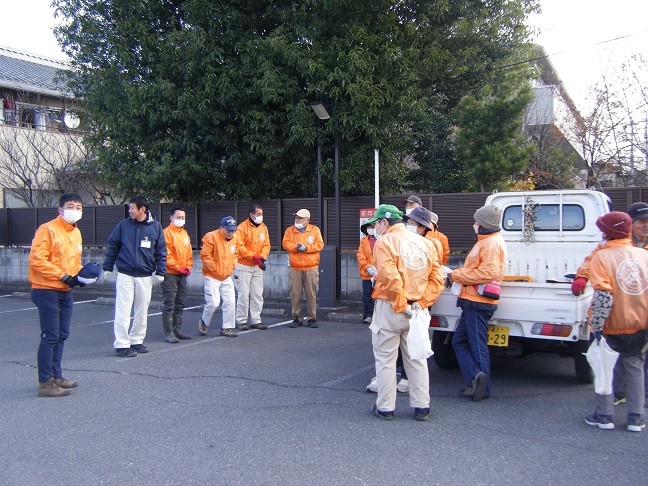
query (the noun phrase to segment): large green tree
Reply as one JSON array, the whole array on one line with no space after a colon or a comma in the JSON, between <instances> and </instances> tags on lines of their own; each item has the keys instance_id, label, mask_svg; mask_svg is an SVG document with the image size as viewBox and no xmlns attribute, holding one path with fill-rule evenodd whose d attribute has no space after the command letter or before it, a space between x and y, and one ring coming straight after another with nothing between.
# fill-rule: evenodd
<instances>
[{"instance_id":1,"label":"large green tree","mask_svg":"<svg viewBox=\"0 0 648 486\"><path fill-rule=\"evenodd\" d=\"M56 35L76 68L71 83L76 94L83 99L90 128L88 141L97 154L96 171L122 193L145 192L151 197L195 201L221 197L246 198L313 196L316 192L315 140L319 131L309 101L323 100L334 118L320 127L325 158L322 169L329 188L332 184L333 135L339 131L341 163L340 180L343 194L354 195L371 193L374 148L381 150L381 188L388 193L406 185L409 169L418 167L420 177L408 180L422 189L433 187L428 174L439 166L453 167L455 157L450 137L455 121L455 107L467 96L476 96L495 79L488 71L505 64L527 44L526 16L536 7L536 0L374 0L230 1L196 0L53 0L61 20Z\"/></svg>"}]
</instances>

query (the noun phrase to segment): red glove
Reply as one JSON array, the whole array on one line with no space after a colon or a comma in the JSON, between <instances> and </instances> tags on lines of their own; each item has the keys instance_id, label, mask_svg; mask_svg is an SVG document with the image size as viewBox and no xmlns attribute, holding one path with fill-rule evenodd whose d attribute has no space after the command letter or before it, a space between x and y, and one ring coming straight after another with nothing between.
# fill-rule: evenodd
<instances>
[{"instance_id":1,"label":"red glove","mask_svg":"<svg viewBox=\"0 0 648 486\"><path fill-rule=\"evenodd\" d=\"M257 255L256 255L252 257L253 260L262 271L265 271L266 269L265 263L264 263L266 260L264 258Z\"/></svg>"},{"instance_id":2,"label":"red glove","mask_svg":"<svg viewBox=\"0 0 648 486\"><path fill-rule=\"evenodd\" d=\"M587 284L588 280L587 278L583 277L578 277L572 282L571 289L572 293L576 296L582 295L583 294Z\"/></svg>"},{"instance_id":3,"label":"red glove","mask_svg":"<svg viewBox=\"0 0 648 486\"><path fill-rule=\"evenodd\" d=\"M179 272L184 275L188 277L191 273L191 271L190 269L185 267L182 267L178 269Z\"/></svg>"}]
</instances>

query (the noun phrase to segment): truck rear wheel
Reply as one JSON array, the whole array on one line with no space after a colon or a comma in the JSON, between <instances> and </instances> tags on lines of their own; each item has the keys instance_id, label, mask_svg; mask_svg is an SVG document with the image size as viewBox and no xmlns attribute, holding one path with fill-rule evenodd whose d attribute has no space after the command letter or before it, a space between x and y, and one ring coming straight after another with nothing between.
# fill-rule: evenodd
<instances>
[{"instance_id":1,"label":"truck rear wheel","mask_svg":"<svg viewBox=\"0 0 648 486\"><path fill-rule=\"evenodd\" d=\"M590 343L589 341L579 341L575 346L576 353L574 356L575 373L579 382L586 384L591 384L594 380L593 372L586 357L582 353L586 352L589 347Z\"/></svg>"},{"instance_id":2,"label":"truck rear wheel","mask_svg":"<svg viewBox=\"0 0 648 486\"><path fill-rule=\"evenodd\" d=\"M452 344L452 339L453 333L451 332L434 331L432 335L432 349L434 353L433 358L437 366L442 369L453 369L458 367L458 363Z\"/></svg>"}]
</instances>

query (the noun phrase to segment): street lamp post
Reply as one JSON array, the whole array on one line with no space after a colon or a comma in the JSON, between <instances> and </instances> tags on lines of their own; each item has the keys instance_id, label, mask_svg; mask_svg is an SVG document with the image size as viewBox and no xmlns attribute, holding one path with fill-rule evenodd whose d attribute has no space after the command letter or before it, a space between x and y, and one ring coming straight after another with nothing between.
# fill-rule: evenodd
<instances>
[{"instance_id":1,"label":"street lamp post","mask_svg":"<svg viewBox=\"0 0 648 486\"><path fill-rule=\"evenodd\" d=\"M335 192L335 219L336 241L336 264L335 268L336 274L336 299L340 299L341 291L341 211L340 195L339 172L339 128L338 121L335 119L334 148L334 170ZM318 196L320 219L320 224L324 226L323 215L323 203L320 166L321 164L321 147L318 129ZM316 101L309 104L318 118L318 128L320 120L326 120L331 118L322 101Z\"/></svg>"}]
</instances>

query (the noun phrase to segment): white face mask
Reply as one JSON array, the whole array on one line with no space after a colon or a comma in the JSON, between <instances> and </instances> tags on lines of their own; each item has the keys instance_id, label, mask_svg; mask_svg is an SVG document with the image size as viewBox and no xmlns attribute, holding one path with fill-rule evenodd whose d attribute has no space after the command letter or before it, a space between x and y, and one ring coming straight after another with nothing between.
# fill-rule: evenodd
<instances>
[{"instance_id":1,"label":"white face mask","mask_svg":"<svg viewBox=\"0 0 648 486\"><path fill-rule=\"evenodd\" d=\"M371 236L375 235L375 229L373 228L367 228L367 233L370 237Z\"/></svg>"},{"instance_id":2,"label":"white face mask","mask_svg":"<svg viewBox=\"0 0 648 486\"><path fill-rule=\"evenodd\" d=\"M479 230L479 226L480 227L478 223L475 223L473 226L473 227L475 234L478 234Z\"/></svg>"},{"instance_id":3,"label":"white face mask","mask_svg":"<svg viewBox=\"0 0 648 486\"><path fill-rule=\"evenodd\" d=\"M416 226L410 225L406 225L408 230L413 233L418 234L418 227Z\"/></svg>"},{"instance_id":4,"label":"white face mask","mask_svg":"<svg viewBox=\"0 0 648 486\"><path fill-rule=\"evenodd\" d=\"M75 223L82 218L82 211L78 210L64 209L62 214L62 218L68 223L70 224L74 224Z\"/></svg>"},{"instance_id":5,"label":"white face mask","mask_svg":"<svg viewBox=\"0 0 648 486\"><path fill-rule=\"evenodd\" d=\"M405 214L408 215L412 212L414 208L406 208Z\"/></svg>"},{"instance_id":6,"label":"white face mask","mask_svg":"<svg viewBox=\"0 0 648 486\"><path fill-rule=\"evenodd\" d=\"M302 229L304 228L304 224L302 223L297 223L297 222L294 224L297 229Z\"/></svg>"},{"instance_id":7,"label":"white face mask","mask_svg":"<svg viewBox=\"0 0 648 486\"><path fill-rule=\"evenodd\" d=\"M174 218L173 223L176 227L180 227L180 228L184 226L185 224L185 220L179 219L175 219Z\"/></svg>"},{"instance_id":8,"label":"white face mask","mask_svg":"<svg viewBox=\"0 0 648 486\"><path fill-rule=\"evenodd\" d=\"M378 228L377 230L378 225L382 223L382 221L376 225L375 228L375 234L376 240L384 235L384 230L382 233L378 233Z\"/></svg>"},{"instance_id":9,"label":"white face mask","mask_svg":"<svg viewBox=\"0 0 648 486\"><path fill-rule=\"evenodd\" d=\"M263 216L258 216L253 218L254 223L258 225L262 223L263 221Z\"/></svg>"}]
</instances>

